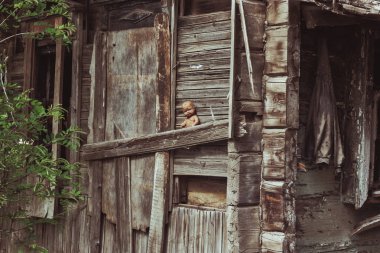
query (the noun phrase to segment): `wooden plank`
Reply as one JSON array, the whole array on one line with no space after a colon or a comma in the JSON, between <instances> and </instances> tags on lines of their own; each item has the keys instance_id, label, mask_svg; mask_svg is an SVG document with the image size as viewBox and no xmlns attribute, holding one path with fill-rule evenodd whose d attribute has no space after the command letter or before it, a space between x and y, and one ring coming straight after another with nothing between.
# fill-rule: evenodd
<instances>
[{"instance_id":1,"label":"wooden plank","mask_svg":"<svg viewBox=\"0 0 380 253\"><path fill-rule=\"evenodd\" d=\"M132 210L131 221L133 229L145 232L147 232L149 227L151 214L152 202L153 189L154 177L154 166L155 162L154 155L146 155L142 156L134 156L131 160L131 205L130 209Z\"/></svg>"},{"instance_id":2,"label":"wooden plank","mask_svg":"<svg viewBox=\"0 0 380 253\"><path fill-rule=\"evenodd\" d=\"M215 117L215 121L218 117L219 116L226 116L227 118L228 107L225 106L221 107L216 107L209 106L211 107L197 107L197 115L202 117L203 116L211 116L212 119L212 113ZM177 110L176 108L176 117L177 123L181 123L182 121L180 120L184 118L183 113L183 112L179 107ZM207 122L201 121L201 123L205 123Z\"/></svg>"},{"instance_id":3,"label":"wooden plank","mask_svg":"<svg viewBox=\"0 0 380 253\"><path fill-rule=\"evenodd\" d=\"M231 15L230 26L231 30L230 51L230 65L229 78L230 82L229 91L228 104L229 108L228 117L229 122L228 131L228 137L233 139L234 135L234 115L235 85L235 51L236 29L236 5L235 1L231 1Z\"/></svg>"},{"instance_id":4,"label":"wooden plank","mask_svg":"<svg viewBox=\"0 0 380 253\"><path fill-rule=\"evenodd\" d=\"M229 153L228 182L228 205L240 206L241 205L252 205L260 203L260 186L261 178L260 174L261 172L262 156L257 154L243 154Z\"/></svg>"},{"instance_id":5,"label":"wooden plank","mask_svg":"<svg viewBox=\"0 0 380 253\"><path fill-rule=\"evenodd\" d=\"M196 90L207 89L224 88L228 88L229 86L229 80L227 79L213 79L209 80L205 80L185 81L178 81L177 84L177 91L188 90ZM198 106L197 108L197 113L199 113Z\"/></svg>"},{"instance_id":6,"label":"wooden plank","mask_svg":"<svg viewBox=\"0 0 380 253\"><path fill-rule=\"evenodd\" d=\"M176 90L177 74L176 76L177 68L177 30L178 8L178 1L173 0L171 3L171 14L170 18L171 40L170 62L171 76L171 94L170 98L171 106L171 112L170 117L171 129L175 129L175 111L174 107L176 103Z\"/></svg>"},{"instance_id":7,"label":"wooden plank","mask_svg":"<svg viewBox=\"0 0 380 253\"><path fill-rule=\"evenodd\" d=\"M230 20L230 11L218 11L220 12L215 12L204 14L195 15L183 16L179 18L178 23L179 26L182 27L190 26L191 27L195 25L215 22L220 21Z\"/></svg>"},{"instance_id":8,"label":"wooden plank","mask_svg":"<svg viewBox=\"0 0 380 253\"><path fill-rule=\"evenodd\" d=\"M227 165L226 160L214 159L192 159L176 158L174 161L174 168L173 175L197 175L217 177L227 177Z\"/></svg>"},{"instance_id":9,"label":"wooden plank","mask_svg":"<svg viewBox=\"0 0 380 253\"><path fill-rule=\"evenodd\" d=\"M118 224L117 217L117 209L114 207L117 206L116 185L116 161L113 159L109 159L107 160L103 160L103 168L102 179L103 177L102 186L102 212L105 216L104 218L109 222L114 224Z\"/></svg>"},{"instance_id":10,"label":"wooden plank","mask_svg":"<svg viewBox=\"0 0 380 253\"><path fill-rule=\"evenodd\" d=\"M136 253L146 253L148 242L148 234L144 232L136 230L133 230L133 245L132 247L133 251L131 252Z\"/></svg>"},{"instance_id":11,"label":"wooden plank","mask_svg":"<svg viewBox=\"0 0 380 253\"><path fill-rule=\"evenodd\" d=\"M130 182L131 178L130 173L130 158L117 158L115 163L116 169L116 182L115 186L116 190L116 200L117 198L116 207L117 213L116 236L117 244L118 244L120 252L132 252L132 230L131 217L132 209L131 211L130 188Z\"/></svg>"},{"instance_id":12,"label":"wooden plank","mask_svg":"<svg viewBox=\"0 0 380 253\"><path fill-rule=\"evenodd\" d=\"M225 121L216 121L189 128L169 131L156 134L150 134L140 137L118 140L104 142L100 143L84 145L82 149L83 153L82 158L86 160L94 160L121 156L142 154L174 149L182 147L192 146L227 139L227 133L228 123Z\"/></svg>"},{"instance_id":13,"label":"wooden plank","mask_svg":"<svg viewBox=\"0 0 380 253\"><path fill-rule=\"evenodd\" d=\"M118 250L118 245L116 239L116 225L107 219L104 219L101 229L102 230L102 234L101 253L113 252L117 252Z\"/></svg>"},{"instance_id":14,"label":"wooden plank","mask_svg":"<svg viewBox=\"0 0 380 253\"><path fill-rule=\"evenodd\" d=\"M249 40L249 47L251 50L260 51L264 48L264 37L266 17L265 13L266 7L266 2L256 1L246 1L242 1L245 11L246 29ZM238 48L243 48L244 44L244 39L239 39ZM240 38L244 37L243 36L243 31L241 28L238 32Z\"/></svg>"},{"instance_id":15,"label":"wooden plank","mask_svg":"<svg viewBox=\"0 0 380 253\"><path fill-rule=\"evenodd\" d=\"M193 103L195 104L197 108L211 108L209 107L215 108L220 107L224 107L228 106L228 103L227 98L209 98L207 99L192 99ZM181 109L182 107L182 103L187 100L181 99L177 99L176 104L176 109Z\"/></svg>"},{"instance_id":16,"label":"wooden plank","mask_svg":"<svg viewBox=\"0 0 380 253\"><path fill-rule=\"evenodd\" d=\"M249 42L248 37L246 23L245 19L244 6L242 1L238 1L239 11L240 15L241 25L243 36L244 45L246 56L247 66L248 70L248 74L252 92L256 91L255 90L254 87L253 74L252 65Z\"/></svg>"},{"instance_id":17,"label":"wooden plank","mask_svg":"<svg viewBox=\"0 0 380 253\"><path fill-rule=\"evenodd\" d=\"M182 81L187 81L204 80L223 79L229 78L229 72L224 69L218 69L214 70L200 70L196 72L181 73L177 73L177 80L181 82Z\"/></svg>"},{"instance_id":18,"label":"wooden plank","mask_svg":"<svg viewBox=\"0 0 380 253\"><path fill-rule=\"evenodd\" d=\"M287 74L288 54L288 26L273 26L275 27L270 27L266 29L266 44L265 57L266 61L265 68L265 74Z\"/></svg>"},{"instance_id":19,"label":"wooden plank","mask_svg":"<svg viewBox=\"0 0 380 253\"><path fill-rule=\"evenodd\" d=\"M245 207L227 206L227 224L228 252L249 252L256 253L260 252L260 227L259 220L260 222L259 214L260 216L260 211L258 206L252 207Z\"/></svg>"},{"instance_id":20,"label":"wooden plank","mask_svg":"<svg viewBox=\"0 0 380 253\"><path fill-rule=\"evenodd\" d=\"M192 62L206 61L204 62L211 60L230 59L230 48L227 49L222 49L209 51L201 52L193 52L184 54L184 53L178 55L178 60L181 62L187 62L185 63Z\"/></svg>"},{"instance_id":21,"label":"wooden plank","mask_svg":"<svg viewBox=\"0 0 380 253\"><path fill-rule=\"evenodd\" d=\"M289 15L288 0L270 0L272 1L268 1L267 10L266 9L267 19L268 25L280 25L287 24Z\"/></svg>"},{"instance_id":22,"label":"wooden plank","mask_svg":"<svg viewBox=\"0 0 380 253\"><path fill-rule=\"evenodd\" d=\"M287 122L287 109L286 105L287 101L287 85L286 81L288 76L272 77L264 76L265 88L265 102L263 120L264 126L269 127L285 127Z\"/></svg>"},{"instance_id":23,"label":"wooden plank","mask_svg":"<svg viewBox=\"0 0 380 253\"><path fill-rule=\"evenodd\" d=\"M178 30L178 34L179 36L191 34L205 33L209 32L213 32L226 31L230 30L230 20L226 20L224 21L218 21L211 23L199 24L191 26L180 27L179 25Z\"/></svg>"},{"instance_id":24,"label":"wooden plank","mask_svg":"<svg viewBox=\"0 0 380 253\"><path fill-rule=\"evenodd\" d=\"M208 252L223 253L227 252L226 245L227 241L224 236L227 233L225 223L226 225L226 216L225 212L221 211L202 210L193 208L183 207L174 207L169 224L169 231L167 251L168 253L187 252Z\"/></svg>"},{"instance_id":25,"label":"wooden plank","mask_svg":"<svg viewBox=\"0 0 380 253\"><path fill-rule=\"evenodd\" d=\"M186 99L191 100L194 98L202 99L213 98L226 98L228 94L229 89L227 88L217 88L213 89L207 89L193 90L189 90L177 91L176 98L181 99Z\"/></svg>"},{"instance_id":26,"label":"wooden plank","mask_svg":"<svg viewBox=\"0 0 380 253\"><path fill-rule=\"evenodd\" d=\"M352 235L355 235L368 230L375 228L380 226L380 214L366 219L358 224L352 232Z\"/></svg>"},{"instance_id":27,"label":"wooden plank","mask_svg":"<svg viewBox=\"0 0 380 253\"><path fill-rule=\"evenodd\" d=\"M26 90L30 89L34 87L33 83L34 81L34 77L35 55L35 40L31 38L25 38L24 60L23 67L24 72L24 76L23 85L24 83L23 89Z\"/></svg>"},{"instance_id":28,"label":"wooden plank","mask_svg":"<svg viewBox=\"0 0 380 253\"><path fill-rule=\"evenodd\" d=\"M260 53L253 52L251 55L251 58L253 70L253 75L254 91L252 91L252 87L249 80L248 70L246 56L244 53L241 54L239 64L240 62L240 74L241 80L240 84L237 88L236 93L236 100L263 100L262 96L263 78L263 72L265 63L264 54L260 52Z\"/></svg>"},{"instance_id":29,"label":"wooden plank","mask_svg":"<svg viewBox=\"0 0 380 253\"><path fill-rule=\"evenodd\" d=\"M268 232L264 231L261 235L261 239L262 245L261 252L264 253L282 252L286 252L284 246L285 248L285 234L280 232Z\"/></svg>"},{"instance_id":30,"label":"wooden plank","mask_svg":"<svg viewBox=\"0 0 380 253\"><path fill-rule=\"evenodd\" d=\"M108 44L108 61L109 65L108 70L107 103L107 122L106 126L107 140L115 139L115 134L121 130L121 136L134 137L156 132L156 108L151 103L156 100L157 88L156 82L157 76L157 48L155 38L155 28L142 28L109 33ZM133 122L123 120L126 118L134 118L137 120ZM125 42L128 42L129 47L125 47ZM114 117L117 115L123 115L123 117ZM131 59L125 63L126 58Z\"/></svg>"},{"instance_id":31,"label":"wooden plank","mask_svg":"<svg viewBox=\"0 0 380 253\"><path fill-rule=\"evenodd\" d=\"M168 202L167 195L169 184L169 152L159 152L155 154L155 165L154 182L153 191L152 208L150 220L150 225L147 252L163 252L164 247L165 229L165 222Z\"/></svg>"},{"instance_id":32,"label":"wooden plank","mask_svg":"<svg viewBox=\"0 0 380 253\"><path fill-rule=\"evenodd\" d=\"M178 52L178 54L186 54L196 52L204 52L213 50L217 50L228 49L230 46L230 42L229 38L224 40L218 40L217 43L214 41L208 41L191 43L183 44L178 44L177 48Z\"/></svg>"},{"instance_id":33,"label":"wooden plank","mask_svg":"<svg viewBox=\"0 0 380 253\"><path fill-rule=\"evenodd\" d=\"M158 108L156 108L157 117L156 122L156 132L161 132L170 130L170 126L171 102L170 98L171 94L171 81L170 77L171 71L170 64L170 38L169 17L165 14L158 14L155 18L155 25L157 44L157 74L156 78L157 82L158 100Z\"/></svg>"},{"instance_id":34,"label":"wooden plank","mask_svg":"<svg viewBox=\"0 0 380 253\"><path fill-rule=\"evenodd\" d=\"M284 182L278 181L262 181L261 188L261 198L260 205L262 209L262 222L263 230L268 231L285 231L285 209L284 186Z\"/></svg>"},{"instance_id":35,"label":"wooden plank","mask_svg":"<svg viewBox=\"0 0 380 253\"><path fill-rule=\"evenodd\" d=\"M100 186L102 185L102 161L93 161L89 163L89 195L87 211L87 215L89 215L89 240L90 252L100 252L101 240L102 240L101 235L101 220L102 220L101 216L102 196L102 190Z\"/></svg>"},{"instance_id":36,"label":"wooden plank","mask_svg":"<svg viewBox=\"0 0 380 253\"><path fill-rule=\"evenodd\" d=\"M83 13L79 12L74 13L72 18L73 22L78 29L76 33L75 38L72 43L72 73L71 88L70 111L70 126L80 126L81 108L81 85L82 73L81 69L82 59L83 33ZM70 149L70 162L79 162L79 152ZM74 137L78 137L80 135L76 133Z\"/></svg>"},{"instance_id":37,"label":"wooden plank","mask_svg":"<svg viewBox=\"0 0 380 253\"><path fill-rule=\"evenodd\" d=\"M106 72L107 50L107 37L105 33L101 32L97 32L95 35L94 42L93 51L90 70L91 80L91 88L90 111L89 115L88 124L89 132L87 142L89 143L93 143L105 140L105 111L107 78ZM82 102L86 101L82 97Z\"/></svg>"},{"instance_id":38,"label":"wooden plank","mask_svg":"<svg viewBox=\"0 0 380 253\"><path fill-rule=\"evenodd\" d=\"M240 101L238 102L237 103L237 107L239 111L240 112L244 113L246 112L255 113L258 115L262 115L263 113L263 104L260 100L259 102L253 101Z\"/></svg>"},{"instance_id":39,"label":"wooden plank","mask_svg":"<svg viewBox=\"0 0 380 253\"><path fill-rule=\"evenodd\" d=\"M228 158L227 148L226 141L223 141L219 143L213 143L206 145L202 145L184 148L175 150L174 154L176 158L184 158L191 159L189 158L198 159L207 158L225 160Z\"/></svg>"},{"instance_id":40,"label":"wooden plank","mask_svg":"<svg viewBox=\"0 0 380 253\"><path fill-rule=\"evenodd\" d=\"M236 130L236 136L238 132L240 137L235 137L235 140L228 143L228 148L229 152L237 153L240 152L261 152L262 150L261 139L262 141L262 121L256 121L248 122L244 119L239 119L238 123L239 127ZM240 134L240 129L244 130L241 132L245 134Z\"/></svg>"},{"instance_id":41,"label":"wooden plank","mask_svg":"<svg viewBox=\"0 0 380 253\"><path fill-rule=\"evenodd\" d=\"M231 34L229 30L224 31L210 32L209 32L193 34L182 34L178 39L178 44L198 43L202 42L211 41L226 40L230 39Z\"/></svg>"},{"instance_id":42,"label":"wooden plank","mask_svg":"<svg viewBox=\"0 0 380 253\"><path fill-rule=\"evenodd\" d=\"M223 69L227 70L229 69L229 65L230 63L228 58L221 58L223 59L218 59L212 60L214 59L203 60L205 61L189 62L181 61L178 67L178 72L180 72L184 74L183 72L196 72L202 70L210 70Z\"/></svg>"},{"instance_id":43,"label":"wooden plank","mask_svg":"<svg viewBox=\"0 0 380 253\"><path fill-rule=\"evenodd\" d=\"M141 1L136 3L130 2L126 2L116 5L107 8L107 13L106 17L104 17L106 25L105 29L109 31L118 31L132 29L147 27L152 27L154 24L154 19L156 14L161 12L162 9L160 1L152 2ZM99 16L104 13L100 12L94 17L100 19ZM91 12L94 13L94 11Z\"/></svg>"}]
</instances>

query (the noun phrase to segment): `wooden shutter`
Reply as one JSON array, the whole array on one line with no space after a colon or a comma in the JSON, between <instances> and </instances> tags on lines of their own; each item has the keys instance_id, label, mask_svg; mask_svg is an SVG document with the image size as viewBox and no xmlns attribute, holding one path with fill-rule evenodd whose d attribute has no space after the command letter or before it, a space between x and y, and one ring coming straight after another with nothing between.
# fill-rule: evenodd
<instances>
[{"instance_id":1,"label":"wooden shutter","mask_svg":"<svg viewBox=\"0 0 380 253\"><path fill-rule=\"evenodd\" d=\"M370 34L367 29L360 30L360 39L358 39L357 49L353 50L353 55L356 55L357 59L356 65L352 67L351 83L347 84L349 97L346 103L346 121L344 127L345 139L344 141L346 157L343 173L342 192L342 199L344 202L354 204L356 208L360 208L364 203L368 197L370 170L372 115L372 87L369 78L368 70L369 66L368 55L369 57L369 44Z\"/></svg>"}]
</instances>

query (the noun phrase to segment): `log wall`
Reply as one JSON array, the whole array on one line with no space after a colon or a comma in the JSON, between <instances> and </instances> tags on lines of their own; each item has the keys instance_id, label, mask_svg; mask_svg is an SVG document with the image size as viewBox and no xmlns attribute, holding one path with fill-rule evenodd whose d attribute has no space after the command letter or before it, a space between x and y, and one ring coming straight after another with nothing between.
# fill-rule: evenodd
<instances>
[{"instance_id":1,"label":"log wall","mask_svg":"<svg viewBox=\"0 0 380 253\"><path fill-rule=\"evenodd\" d=\"M266 9L264 1L243 1L243 6L245 26L242 22L242 18L238 3L235 9L236 13L235 28L236 32L235 43L235 77L235 91L233 105L234 136L228 143L227 195L227 230L228 252L260 252L260 210L259 206L260 198L261 165L263 157L261 143L262 136L263 114L262 80L264 65L264 45L265 13ZM251 85L247 57L247 50L250 54L252 66L253 85ZM241 133L237 131L242 126L247 133ZM244 42L244 33L246 33L248 40Z\"/></svg>"},{"instance_id":2,"label":"log wall","mask_svg":"<svg viewBox=\"0 0 380 253\"><path fill-rule=\"evenodd\" d=\"M295 1L267 1L266 14L267 25L265 29L266 38L265 51L265 63L263 83L264 102L263 125L263 159L261 175L262 179L260 191L261 219L262 230L261 235L261 252L295 252L295 210L294 185L296 170L296 130L298 126L298 93L299 71L299 3Z\"/></svg>"}]
</instances>

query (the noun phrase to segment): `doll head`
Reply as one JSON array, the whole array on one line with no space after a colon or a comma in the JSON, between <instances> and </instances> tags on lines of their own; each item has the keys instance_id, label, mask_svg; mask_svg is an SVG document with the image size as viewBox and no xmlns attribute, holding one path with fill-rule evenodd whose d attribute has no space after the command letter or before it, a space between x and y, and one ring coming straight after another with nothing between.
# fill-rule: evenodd
<instances>
[{"instance_id":1,"label":"doll head","mask_svg":"<svg viewBox=\"0 0 380 253\"><path fill-rule=\"evenodd\" d=\"M182 108L184 115L188 118L189 118L194 115L196 114L196 110L195 106L192 101L186 101L182 104Z\"/></svg>"}]
</instances>

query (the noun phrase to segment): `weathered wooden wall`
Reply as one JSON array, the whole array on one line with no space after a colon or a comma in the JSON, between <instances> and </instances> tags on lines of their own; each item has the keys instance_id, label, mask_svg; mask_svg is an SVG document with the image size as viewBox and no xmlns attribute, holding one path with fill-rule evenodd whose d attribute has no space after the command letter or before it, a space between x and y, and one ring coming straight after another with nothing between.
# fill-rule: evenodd
<instances>
[{"instance_id":1,"label":"weathered wooden wall","mask_svg":"<svg viewBox=\"0 0 380 253\"><path fill-rule=\"evenodd\" d=\"M265 62L263 86L264 99L263 136L263 150L262 179L260 191L261 219L262 230L261 235L261 252L295 252L295 211L294 184L296 173L296 137L298 125L298 94L299 72L299 45L300 41L299 30L300 12L299 1L268 1L266 11L267 25L265 31L266 36L265 53Z\"/></svg>"},{"instance_id":2,"label":"weathered wooden wall","mask_svg":"<svg viewBox=\"0 0 380 253\"><path fill-rule=\"evenodd\" d=\"M263 105L262 82L264 66L264 33L265 27L266 5L263 1L242 1L245 25L242 21L241 8L236 4L235 47L235 77L235 91L233 105L233 113L234 129L236 130L243 125L247 133L242 137L238 131L234 131L234 138L228 142L228 154L227 195L227 228L228 252L260 252L260 192L262 153L261 141L262 137L263 113ZM253 85L251 85L247 58L247 51L250 55L252 66ZM244 41L244 33L247 34L248 41Z\"/></svg>"},{"instance_id":3,"label":"weathered wooden wall","mask_svg":"<svg viewBox=\"0 0 380 253\"><path fill-rule=\"evenodd\" d=\"M307 172L299 172L297 177L296 186L297 245L297 252L376 252L380 251L379 228L355 236L351 235L353 228L361 221L379 213L379 205L373 204L367 204L359 210L355 210L354 206L343 204L340 195L340 181L335 177L333 167L324 166L309 168ZM359 26L311 29L302 31L301 56L300 103L300 128L298 138L298 145L300 149L306 145L304 138L307 121L309 104L314 84L317 65L317 42L319 37L325 36L328 42L329 56L338 111L340 116L341 128L348 131L343 131L347 150L351 149L347 145L352 139L353 130L346 127L351 118L343 117L345 111L352 111L352 105L347 102L352 98L351 85L357 86L358 76L366 74L355 70L357 69L360 59L366 55L361 49L362 32ZM342 188L349 188L355 185L346 183ZM351 162L352 157L347 157L347 161ZM300 155L302 150L298 150Z\"/></svg>"}]
</instances>

